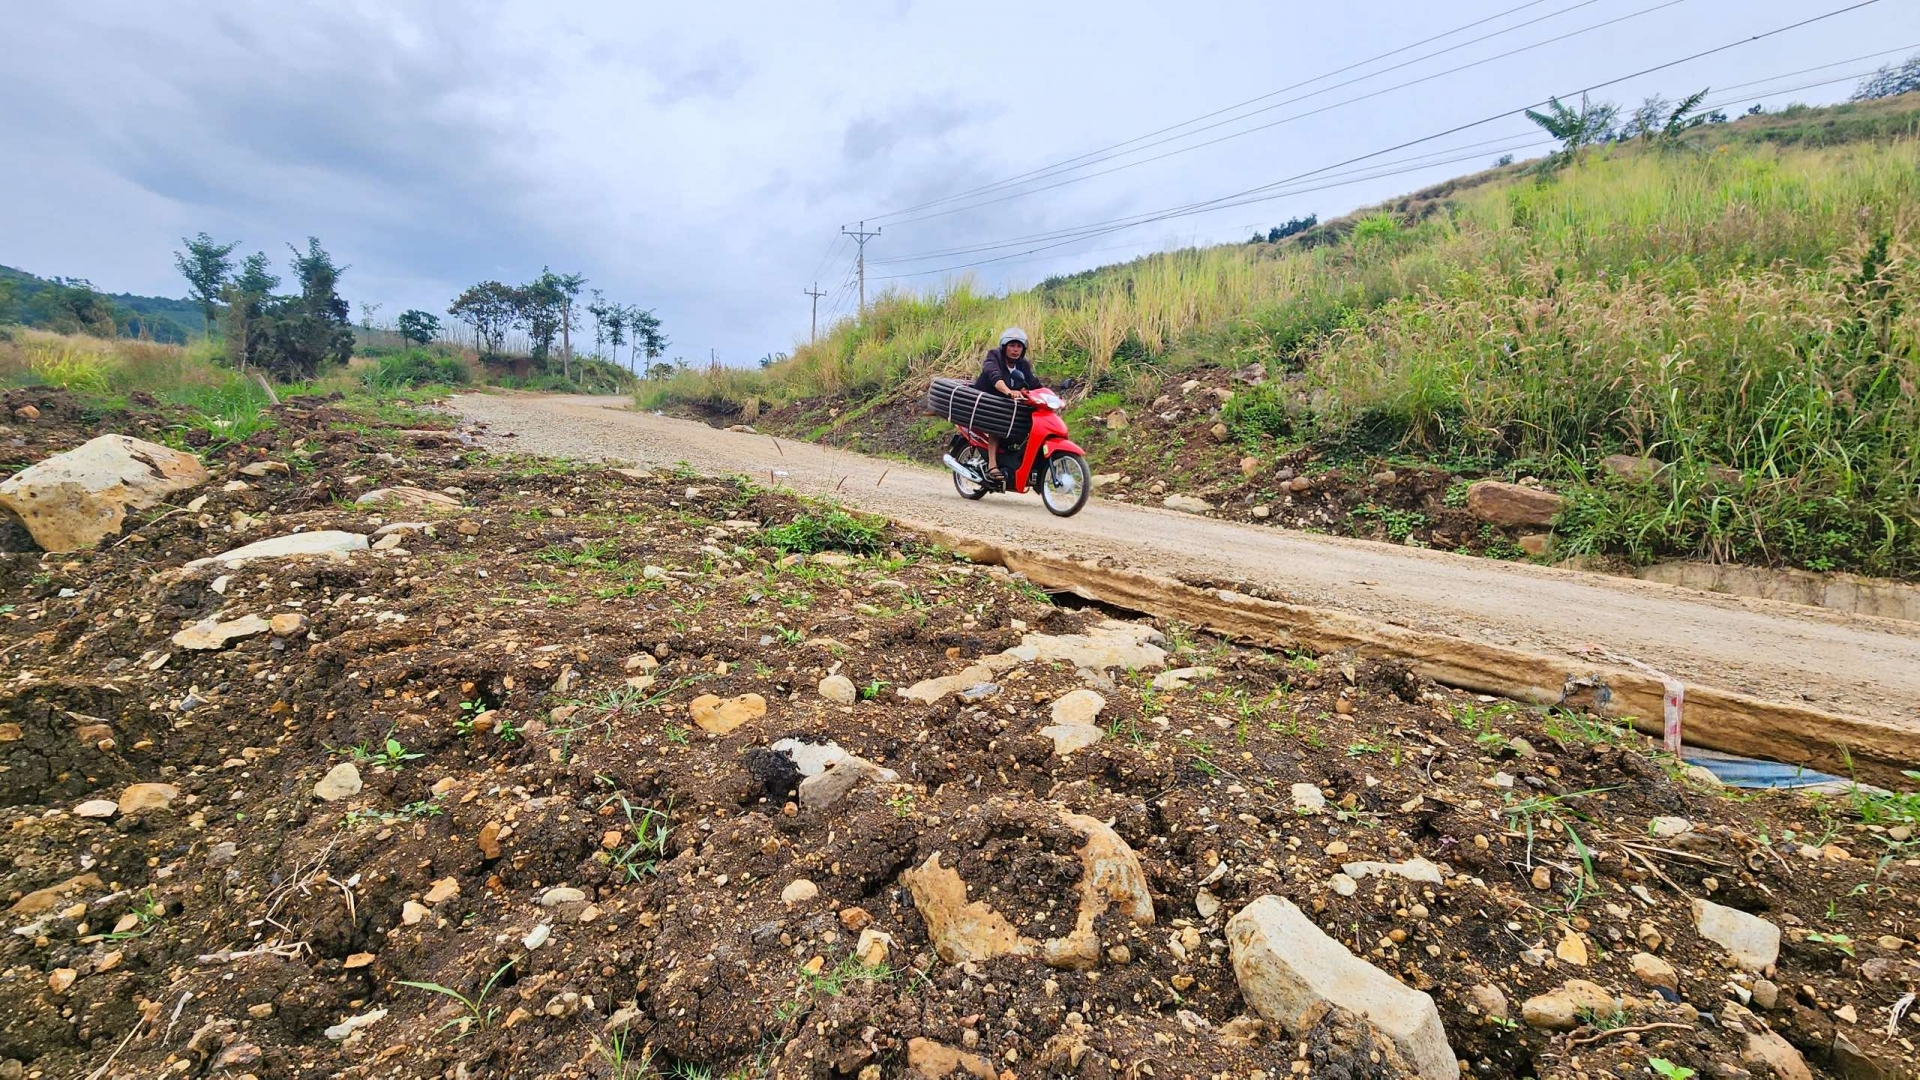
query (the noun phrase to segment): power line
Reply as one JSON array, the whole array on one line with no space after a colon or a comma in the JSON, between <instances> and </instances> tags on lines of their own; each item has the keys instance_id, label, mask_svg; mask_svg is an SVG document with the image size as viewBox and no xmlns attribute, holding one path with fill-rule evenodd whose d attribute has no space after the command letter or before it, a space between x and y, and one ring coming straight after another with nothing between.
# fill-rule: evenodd
<instances>
[{"instance_id":1,"label":"power line","mask_svg":"<svg viewBox=\"0 0 1920 1080\"><path fill-rule=\"evenodd\" d=\"M1151 132L985 185L911 206L877 215L874 220L895 216L994 189L1061 168L1083 160L1200 122L1373 63L1538 5L1547 0L1529 0L1520 5L1340 68Z\"/></svg>"},{"instance_id":2,"label":"power line","mask_svg":"<svg viewBox=\"0 0 1920 1080\"><path fill-rule=\"evenodd\" d=\"M1478 150L1472 153L1453 158L1427 161L1399 168L1378 170L1361 170L1364 174L1340 181L1293 188L1255 198L1223 204L1202 212L1233 208L1298 195L1350 186L1371 180L1406 174L1445 165L1483 158L1488 151ZM1012 260L1035 251L1044 251L1134 227L1131 225L1121 225L1108 228L1087 231L1050 244L1020 252L1005 258ZM933 270L908 272L880 277L875 280L890 280L941 273L958 267L944 267ZM1555 141L1536 139L1501 148L1507 150L1523 150L1553 145ZM1183 215L1170 215L1155 217L1155 221ZM999 262L1003 260L995 259L981 262ZM1003 244L995 247L1011 246Z\"/></svg>"},{"instance_id":3,"label":"power line","mask_svg":"<svg viewBox=\"0 0 1920 1080\"><path fill-rule=\"evenodd\" d=\"M1001 241L971 246L921 252L874 260L875 265L887 265L996 249L1042 239L1056 239L1101 227L1131 220L1131 218L1120 218L1102 222L1010 238ZM1516 139L1529 138L1537 135L1536 131L1505 134L1494 138L1455 146L1390 163L1398 165L1415 163L1427 158L1437 158L1479 148L1481 153L1496 151L1484 148L1519 149L1523 147L1499 145ZM1147 217L1158 211L1132 216Z\"/></svg>"},{"instance_id":4,"label":"power line","mask_svg":"<svg viewBox=\"0 0 1920 1080\"><path fill-rule=\"evenodd\" d=\"M1571 98L1671 68L1798 29L1873 5L1880 0L1856 0L1856 2L1830 11L1624 75L1512 109L1506 109L1492 115L1303 173L1215 198L1167 209L1152 216L1087 235L1097 235L1219 208L1225 205L1243 205L1285 195L1266 196L1241 202L1236 201L1317 175L1466 131L1548 103L1561 97ZM1040 246L1010 255L964 263L910 275L919 276L999 262L1076 242L1085 236Z\"/></svg>"},{"instance_id":5,"label":"power line","mask_svg":"<svg viewBox=\"0 0 1920 1080\"><path fill-rule=\"evenodd\" d=\"M1051 184L894 222L897 226L967 211L1089 180L1235 139L1482 66L1587 33L1675 6L1688 0L1665 0L1655 5L1621 16L1464 64L1234 132L1100 171L1072 177ZM1121 157L1209 130L1296 102L1325 91L1316 91L1237 117L1152 143L1113 157ZM1326 89L1332 89L1373 77L1369 75ZM1113 158L1101 158L1091 164Z\"/></svg>"}]
</instances>

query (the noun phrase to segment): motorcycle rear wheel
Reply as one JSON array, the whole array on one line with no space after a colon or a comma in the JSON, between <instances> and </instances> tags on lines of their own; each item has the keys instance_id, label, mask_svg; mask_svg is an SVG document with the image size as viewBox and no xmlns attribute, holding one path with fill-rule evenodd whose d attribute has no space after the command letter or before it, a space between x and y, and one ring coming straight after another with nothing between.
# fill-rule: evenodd
<instances>
[{"instance_id":1,"label":"motorcycle rear wheel","mask_svg":"<svg viewBox=\"0 0 1920 1080\"><path fill-rule=\"evenodd\" d=\"M955 472L952 480L957 493L967 500L978 500L984 497L988 490L986 485L965 479ZM953 455L958 462L985 474L985 454L980 449L969 444Z\"/></svg>"},{"instance_id":2,"label":"motorcycle rear wheel","mask_svg":"<svg viewBox=\"0 0 1920 1080\"><path fill-rule=\"evenodd\" d=\"M1088 500L1092 487L1089 469L1083 456L1069 453L1055 453L1048 461L1040 487L1041 498L1048 511L1056 516L1069 517L1080 511Z\"/></svg>"}]
</instances>

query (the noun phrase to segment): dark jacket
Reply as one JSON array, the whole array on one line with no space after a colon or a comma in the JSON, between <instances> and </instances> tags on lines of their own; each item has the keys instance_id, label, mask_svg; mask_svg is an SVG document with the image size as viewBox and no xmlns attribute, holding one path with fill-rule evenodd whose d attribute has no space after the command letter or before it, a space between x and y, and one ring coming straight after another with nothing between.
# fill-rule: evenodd
<instances>
[{"instance_id":1,"label":"dark jacket","mask_svg":"<svg viewBox=\"0 0 1920 1080\"><path fill-rule=\"evenodd\" d=\"M1039 385L1027 355L1016 361L1008 361L998 347L989 351L984 358L982 372L973 384L974 389L996 394L995 381L1005 381L1009 388L1016 390L1032 389Z\"/></svg>"}]
</instances>

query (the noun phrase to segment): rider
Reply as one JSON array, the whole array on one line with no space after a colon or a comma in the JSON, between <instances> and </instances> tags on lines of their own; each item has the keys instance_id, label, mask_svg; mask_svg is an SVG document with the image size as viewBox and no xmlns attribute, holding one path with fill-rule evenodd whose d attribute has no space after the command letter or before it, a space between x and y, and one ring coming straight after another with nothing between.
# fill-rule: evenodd
<instances>
[{"instance_id":1,"label":"rider","mask_svg":"<svg viewBox=\"0 0 1920 1080\"><path fill-rule=\"evenodd\" d=\"M980 375L973 384L973 388L982 392L997 392L1018 401L1020 392L1038 386L1027 352L1028 338L1025 331L1017 327L1009 327L1000 335L998 347L986 353ZM1004 481L1004 475L997 466L997 454L1001 441L999 436L988 433L988 478L996 483Z\"/></svg>"}]
</instances>

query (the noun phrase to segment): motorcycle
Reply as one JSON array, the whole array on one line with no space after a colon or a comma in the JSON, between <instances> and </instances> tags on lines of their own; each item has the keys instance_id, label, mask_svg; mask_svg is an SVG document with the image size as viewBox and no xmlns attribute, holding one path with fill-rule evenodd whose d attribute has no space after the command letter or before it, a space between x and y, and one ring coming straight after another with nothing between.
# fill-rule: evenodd
<instances>
[{"instance_id":1,"label":"motorcycle","mask_svg":"<svg viewBox=\"0 0 1920 1080\"><path fill-rule=\"evenodd\" d=\"M1036 488L1048 512L1064 518L1078 513L1090 498L1092 482L1084 451L1069 438L1066 426L1058 414L1064 404L1055 392L1043 387L1016 392L1013 399L1031 409L1031 427L1023 440L1008 440L997 456L1005 480L992 481L987 470L989 435L959 422L943 462L952 473L955 489L964 499L977 500L992 492L1023 494Z\"/></svg>"}]
</instances>

